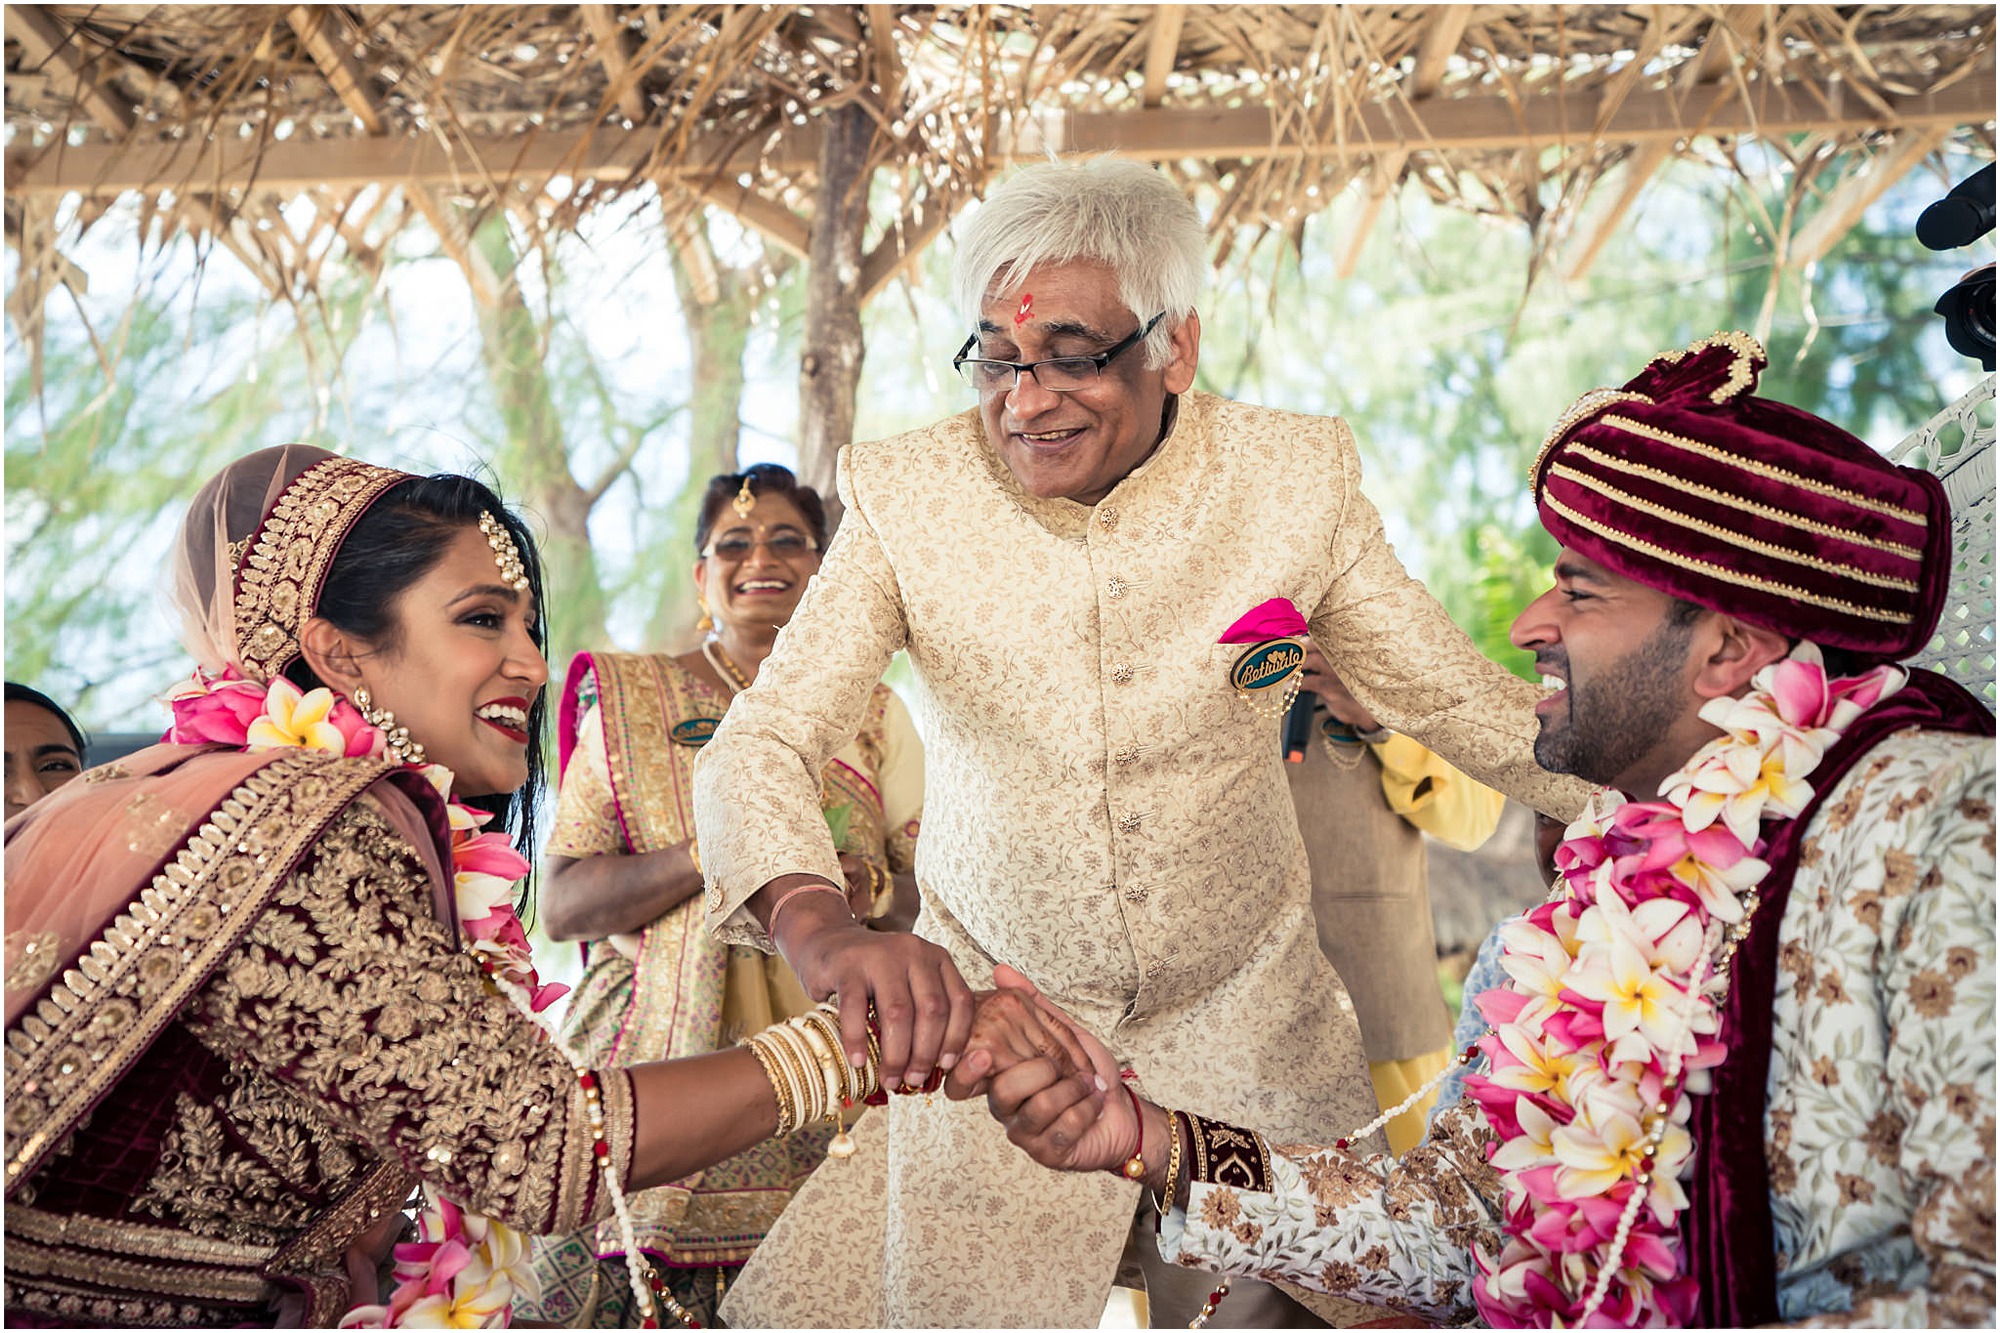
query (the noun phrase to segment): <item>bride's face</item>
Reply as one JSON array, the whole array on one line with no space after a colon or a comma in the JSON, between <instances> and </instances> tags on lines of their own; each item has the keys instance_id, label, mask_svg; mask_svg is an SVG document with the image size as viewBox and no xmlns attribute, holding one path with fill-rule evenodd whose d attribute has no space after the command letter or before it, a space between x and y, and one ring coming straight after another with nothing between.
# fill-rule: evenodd
<instances>
[{"instance_id":1,"label":"bride's face","mask_svg":"<svg viewBox=\"0 0 2000 1333\"><path fill-rule=\"evenodd\" d=\"M550 674L530 631L539 612L530 593L503 584L492 548L478 528L469 525L459 530L445 555L426 576L405 590L392 607L393 636L360 663L361 677L378 707L389 709L427 753L427 758L453 770L455 796L472 797L512 792L528 779L528 713Z\"/></svg>"}]
</instances>

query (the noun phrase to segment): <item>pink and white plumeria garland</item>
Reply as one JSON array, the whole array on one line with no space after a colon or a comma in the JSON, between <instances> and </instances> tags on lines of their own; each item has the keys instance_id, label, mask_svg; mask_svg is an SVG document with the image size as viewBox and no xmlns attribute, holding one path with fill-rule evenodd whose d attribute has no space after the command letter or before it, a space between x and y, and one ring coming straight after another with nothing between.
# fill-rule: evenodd
<instances>
[{"instance_id":1,"label":"pink and white plumeria garland","mask_svg":"<svg viewBox=\"0 0 2000 1333\"><path fill-rule=\"evenodd\" d=\"M386 1305L359 1305L341 1320L342 1328L508 1326L514 1296L537 1288L523 1235L497 1220L462 1210L427 1188L417 1240L395 1247L397 1287ZM219 743L252 750L293 747L326 751L351 757L382 757L387 738L345 699L324 688L303 691L281 677L264 686L227 668L216 678L198 672L170 697L174 722L163 740L177 744ZM531 868L504 833L479 831L493 816L451 798L452 772L438 763L411 766L436 788L447 804L456 911L468 949L491 982L551 1038L555 1037L544 1011L569 988L539 981L526 934L512 904L514 888Z\"/></svg>"},{"instance_id":2,"label":"pink and white plumeria garland","mask_svg":"<svg viewBox=\"0 0 2000 1333\"><path fill-rule=\"evenodd\" d=\"M1506 1241L1498 1255L1476 1250L1475 1301L1493 1326L1685 1326L1693 1315L1699 1278L1684 1269L1678 1225L1696 1147L1686 1130L1694 1096L1707 1094L1730 1035L1718 1030L1734 951L1747 933L1769 865L1761 825L1796 818L1813 799L1807 779L1847 726L1908 680L1902 669L1883 665L1855 678L1828 680L1817 648L1802 642L1789 658L1759 671L1747 695L1709 701L1699 715L1724 731L1660 786L1661 800L1631 803L1607 788L1569 829L1556 858L1560 879L1548 902L1502 930L1502 964L1512 981L1476 1001L1493 1029L1481 1042L1490 1070L1466 1083L1500 1140L1491 1158L1503 1179Z\"/></svg>"}]
</instances>

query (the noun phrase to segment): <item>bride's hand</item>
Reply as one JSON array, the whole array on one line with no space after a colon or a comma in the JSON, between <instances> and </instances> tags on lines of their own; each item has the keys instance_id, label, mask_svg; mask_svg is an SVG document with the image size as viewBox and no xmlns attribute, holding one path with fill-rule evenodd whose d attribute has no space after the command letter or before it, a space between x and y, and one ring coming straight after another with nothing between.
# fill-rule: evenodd
<instances>
[{"instance_id":1,"label":"bride's hand","mask_svg":"<svg viewBox=\"0 0 2000 1333\"><path fill-rule=\"evenodd\" d=\"M1106 1047L1045 997L1016 969L1000 964L993 976L1002 993L1016 993L1032 999L1043 1022L1085 1057L1082 1073L1066 1073L1051 1059L1026 1060L993 1074L986 1084L989 1111L1007 1128L1009 1139L1039 1163L1053 1169L1079 1171L1116 1168L1135 1154L1141 1136L1132 1098L1124 1092L1120 1067Z\"/></svg>"}]
</instances>

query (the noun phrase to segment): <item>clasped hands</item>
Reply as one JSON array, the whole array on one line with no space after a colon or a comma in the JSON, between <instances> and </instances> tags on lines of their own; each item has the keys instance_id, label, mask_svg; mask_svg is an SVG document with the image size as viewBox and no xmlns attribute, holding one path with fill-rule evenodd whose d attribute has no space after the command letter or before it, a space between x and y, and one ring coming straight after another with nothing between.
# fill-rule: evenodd
<instances>
[{"instance_id":1,"label":"clasped hands","mask_svg":"<svg viewBox=\"0 0 2000 1333\"><path fill-rule=\"evenodd\" d=\"M1019 971L1001 964L994 969L995 990L978 993L972 1038L943 1084L946 1095L957 1101L985 1095L990 1113L1007 1129L1009 1140L1043 1166L1066 1171L1114 1170L1140 1151L1139 1099L1124 1092L1119 1065L1106 1048L1043 996Z\"/></svg>"},{"instance_id":2,"label":"clasped hands","mask_svg":"<svg viewBox=\"0 0 2000 1333\"><path fill-rule=\"evenodd\" d=\"M936 1085L934 1071L944 1071L942 1089L955 1101L983 1095L1013 1141L1042 1165L1071 1171L1117 1166L1135 1153L1141 1137L1131 1102L1119 1086L1119 1067L1102 1045L1046 1000L1022 974L1004 965L994 968L995 990L975 993L966 985L945 949L912 934L868 932L855 922L841 894L812 892L794 896L772 937L814 999L838 1001L842 1046L857 1067L867 1059L871 1009L879 1040L878 1078L884 1090L905 1091Z\"/></svg>"}]
</instances>

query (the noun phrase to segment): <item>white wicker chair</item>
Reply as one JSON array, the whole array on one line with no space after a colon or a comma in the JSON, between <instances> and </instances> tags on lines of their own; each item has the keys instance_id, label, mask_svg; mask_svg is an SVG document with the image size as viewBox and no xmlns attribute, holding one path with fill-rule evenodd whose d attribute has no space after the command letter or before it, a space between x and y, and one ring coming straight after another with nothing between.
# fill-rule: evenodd
<instances>
[{"instance_id":1,"label":"white wicker chair","mask_svg":"<svg viewBox=\"0 0 2000 1333\"><path fill-rule=\"evenodd\" d=\"M1929 470L1940 478L1951 504L1954 535L1953 568L1948 600L1934 638L1911 663L1945 674L1990 703L1995 702L1995 494L1994 423L1995 377L1990 375L1899 444L1888 456L1896 462Z\"/></svg>"}]
</instances>

